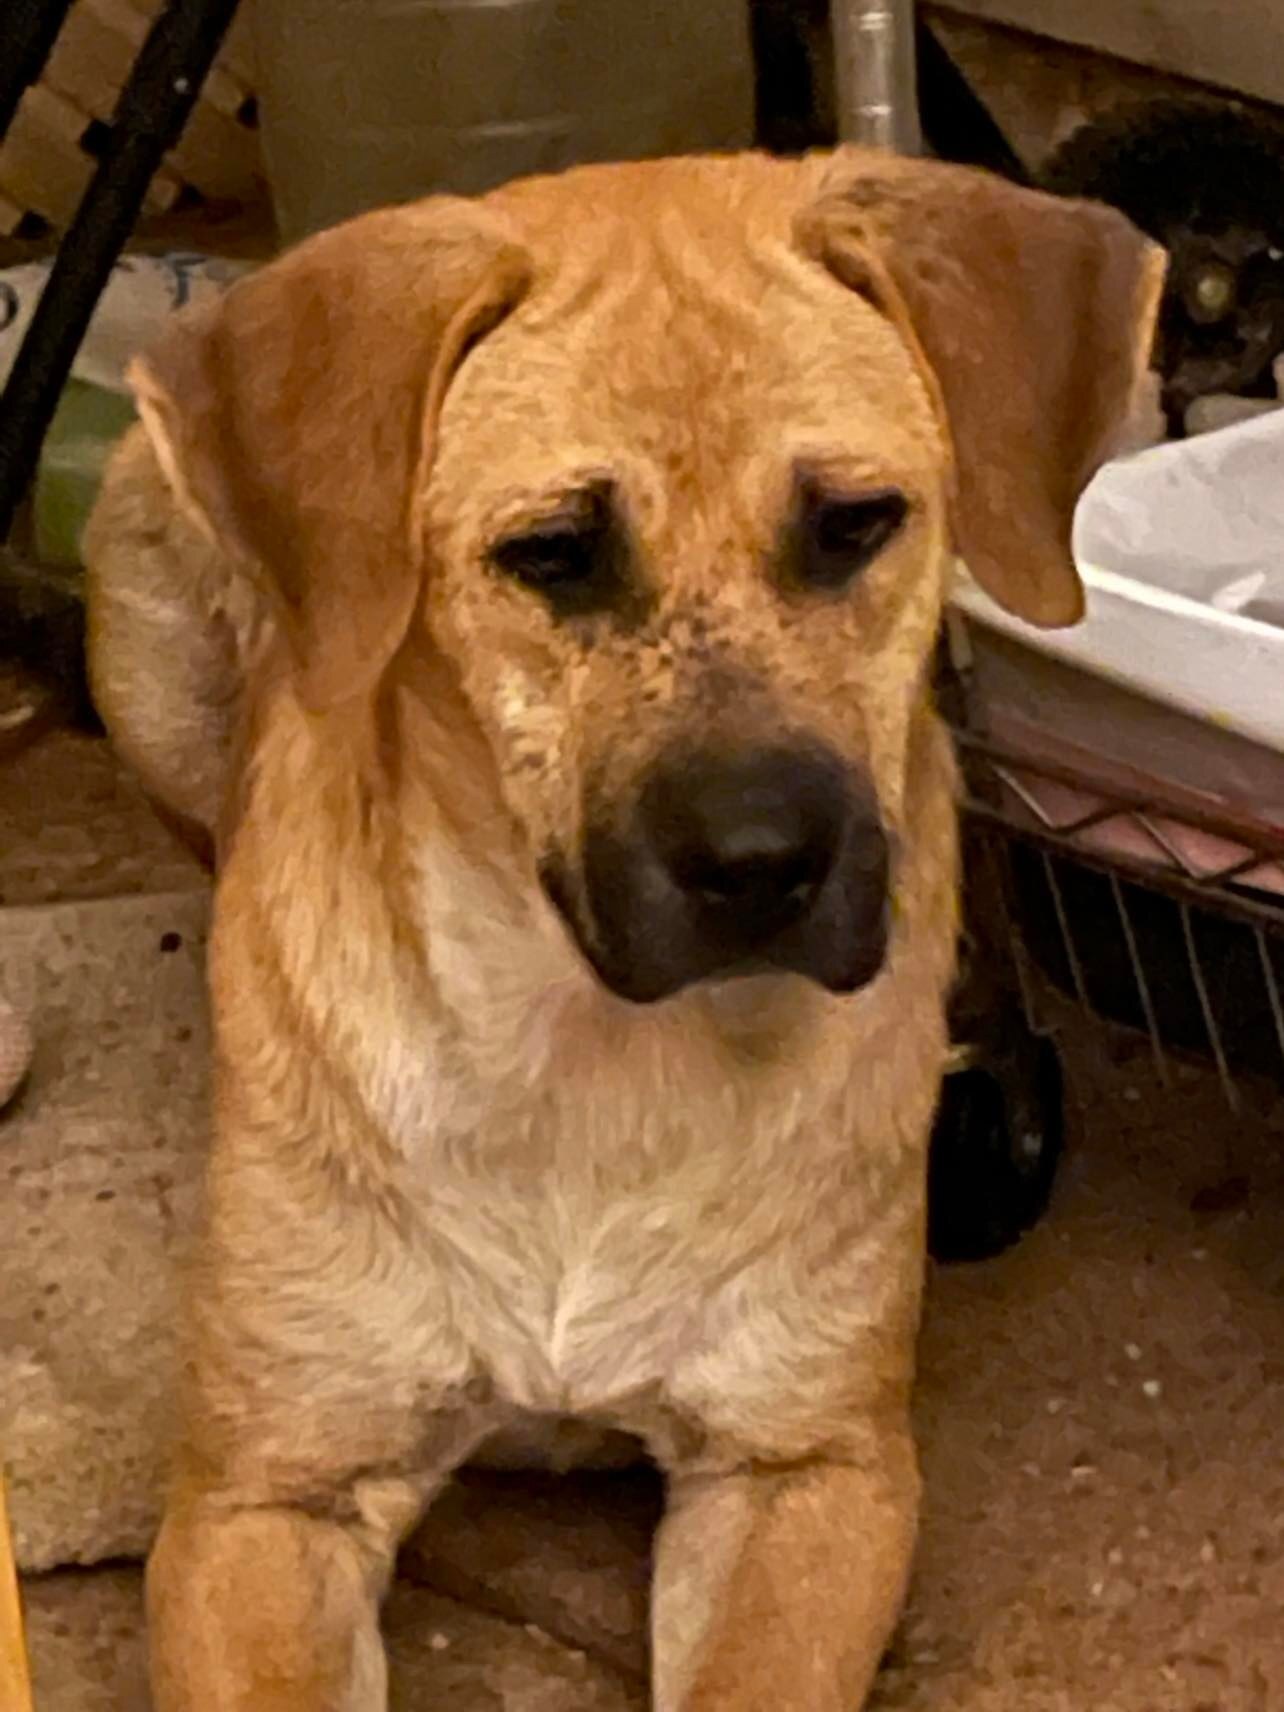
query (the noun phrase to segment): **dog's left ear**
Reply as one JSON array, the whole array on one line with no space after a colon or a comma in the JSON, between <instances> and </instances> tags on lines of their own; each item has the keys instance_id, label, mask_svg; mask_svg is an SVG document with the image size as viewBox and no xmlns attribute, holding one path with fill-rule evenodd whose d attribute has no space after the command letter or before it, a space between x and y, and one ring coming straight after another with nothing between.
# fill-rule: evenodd
<instances>
[{"instance_id":1,"label":"dog's left ear","mask_svg":"<svg viewBox=\"0 0 1284 1712\"><path fill-rule=\"evenodd\" d=\"M1164 273L1164 254L1111 208L1030 192L973 169L852 150L834 155L817 201L799 217L797 235L804 249L890 316L919 359L945 419L954 454L952 513L956 546L974 577L1004 608L1044 627L1074 623L1083 613L1083 595L1070 550L1073 509L1088 480L1121 444L1149 361Z\"/></svg>"},{"instance_id":2,"label":"dog's left ear","mask_svg":"<svg viewBox=\"0 0 1284 1712\"><path fill-rule=\"evenodd\" d=\"M370 214L318 235L233 287L215 303L177 320L152 350L132 364L129 375L144 426L180 507L269 598L291 642L303 699L317 709L348 700L369 690L403 638L420 592L419 519L443 396L470 348L519 301L529 282L530 262L518 238L484 206L447 196Z\"/></svg>"}]
</instances>

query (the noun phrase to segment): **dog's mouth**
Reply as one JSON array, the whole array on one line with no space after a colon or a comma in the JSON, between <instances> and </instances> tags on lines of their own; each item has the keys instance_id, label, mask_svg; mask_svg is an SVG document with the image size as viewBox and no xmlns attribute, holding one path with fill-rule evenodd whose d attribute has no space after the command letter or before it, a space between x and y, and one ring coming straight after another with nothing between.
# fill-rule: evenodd
<instances>
[{"instance_id":1,"label":"dog's mouth","mask_svg":"<svg viewBox=\"0 0 1284 1712\"><path fill-rule=\"evenodd\" d=\"M743 760L687 758L652 778L622 833L604 819L591 821L577 863L552 854L540 865L539 881L582 955L606 989L634 1004L653 1004L698 983L733 981L776 974L800 976L835 994L851 994L873 981L885 962L890 934L890 846L870 790L859 790L830 757L791 752Z\"/></svg>"},{"instance_id":2,"label":"dog's mouth","mask_svg":"<svg viewBox=\"0 0 1284 1712\"><path fill-rule=\"evenodd\" d=\"M559 915L575 946L599 982L616 996L638 1005L650 1004L674 995L686 982L675 983L658 969L613 955L601 943L589 910L578 901L570 867L558 857L550 857L539 865L539 880L544 893Z\"/></svg>"}]
</instances>

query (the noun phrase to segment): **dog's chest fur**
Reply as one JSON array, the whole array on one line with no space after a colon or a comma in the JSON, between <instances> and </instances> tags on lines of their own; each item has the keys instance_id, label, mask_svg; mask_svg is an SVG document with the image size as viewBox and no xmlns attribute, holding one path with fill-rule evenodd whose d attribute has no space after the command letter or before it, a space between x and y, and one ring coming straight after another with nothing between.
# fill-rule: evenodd
<instances>
[{"instance_id":1,"label":"dog's chest fur","mask_svg":"<svg viewBox=\"0 0 1284 1712\"><path fill-rule=\"evenodd\" d=\"M637 1058L655 1053L654 1074L622 1058L594 1076L559 1076L555 1051L547 1077L519 1121L499 1109L459 1147L430 1144L411 1166L435 1268L450 1298L454 1323L505 1397L525 1409L608 1413L649 1389L671 1384L686 1363L716 1364L728 1338L742 1339L783 1300L834 1289L841 1273L847 1314L879 1316L871 1279L880 1278L886 1224L903 1216L906 1134L870 1135L848 1085L802 1101L768 1088L756 1112L738 1089L713 1090L701 1101L682 1091L684 1064L663 1076L663 1046L643 1040L632 1046ZM914 1045L930 1081L929 1038ZM744 1382L743 1353L731 1365Z\"/></svg>"},{"instance_id":2,"label":"dog's chest fur","mask_svg":"<svg viewBox=\"0 0 1284 1712\"><path fill-rule=\"evenodd\" d=\"M510 1412L588 1416L632 1429L658 1404L703 1420L770 1407L777 1437L788 1434L779 1392L782 1361L799 1375L880 1370L875 1345L916 1300L924 1143L944 1048L941 996L952 962L953 837L949 763L942 750L925 794L924 859L906 866L893 952L883 975L856 999L835 1000L796 978L769 977L696 990L646 1010L609 998L580 964L542 899L444 836L424 839L391 886L342 839L294 846L298 871L258 860L256 827L276 820L296 787L265 758L221 888L212 964L223 1054L241 1081L256 1077L275 1132L349 1125L366 1137L358 1195L387 1210L380 1277L353 1276L354 1312L428 1389L483 1385ZM280 1063L255 1069L266 1022L257 993L286 991L295 1020ZM282 1185L294 1197L335 1192L315 1181ZM335 1207L335 1226L352 1227L351 1208Z\"/></svg>"}]
</instances>

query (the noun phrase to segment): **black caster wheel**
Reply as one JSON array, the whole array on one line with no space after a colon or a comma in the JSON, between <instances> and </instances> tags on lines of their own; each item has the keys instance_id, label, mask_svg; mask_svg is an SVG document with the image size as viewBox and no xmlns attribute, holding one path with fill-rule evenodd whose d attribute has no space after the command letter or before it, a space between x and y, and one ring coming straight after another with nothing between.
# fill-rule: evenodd
<instances>
[{"instance_id":1,"label":"black caster wheel","mask_svg":"<svg viewBox=\"0 0 1284 1712\"><path fill-rule=\"evenodd\" d=\"M1047 1208L1064 1144L1063 1078L1059 1055L1051 1039L1012 1020L1000 1040L971 1055L961 1050L959 1067L946 1076L931 1143L928 1182L928 1239L933 1258L946 1262L988 1259L1010 1247L1039 1219Z\"/></svg>"}]
</instances>

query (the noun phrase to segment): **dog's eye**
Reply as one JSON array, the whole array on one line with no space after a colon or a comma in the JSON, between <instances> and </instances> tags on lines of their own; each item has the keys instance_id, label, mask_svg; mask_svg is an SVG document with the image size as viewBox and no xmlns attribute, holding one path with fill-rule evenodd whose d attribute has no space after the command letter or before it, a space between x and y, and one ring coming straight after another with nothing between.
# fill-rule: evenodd
<instances>
[{"instance_id":1,"label":"dog's eye","mask_svg":"<svg viewBox=\"0 0 1284 1712\"><path fill-rule=\"evenodd\" d=\"M849 499L818 498L807 508L800 575L805 586L827 590L840 590L873 561L901 529L909 508L906 496L897 489L887 489Z\"/></svg>"},{"instance_id":2,"label":"dog's eye","mask_svg":"<svg viewBox=\"0 0 1284 1712\"><path fill-rule=\"evenodd\" d=\"M646 588L636 575L627 528L609 483L595 483L565 497L558 506L520 531L499 539L488 551L491 568L540 597L555 620L605 617L619 624L640 621L650 607Z\"/></svg>"},{"instance_id":3,"label":"dog's eye","mask_svg":"<svg viewBox=\"0 0 1284 1712\"><path fill-rule=\"evenodd\" d=\"M501 538L489 548L490 568L539 596L557 620L606 617L617 623L639 621L650 607L646 588L636 575L627 525L610 481L597 481L562 496L557 504L518 531Z\"/></svg>"},{"instance_id":4,"label":"dog's eye","mask_svg":"<svg viewBox=\"0 0 1284 1712\"><path fill-rule=\"evenodd\" d=\"M493 551L494 562L507 575L535 590L549 591L587 581L593 577L599 565L601 542L600 532L595 530L549 529L535 531L503 541Z\"/></svg>"}]
</instances>

